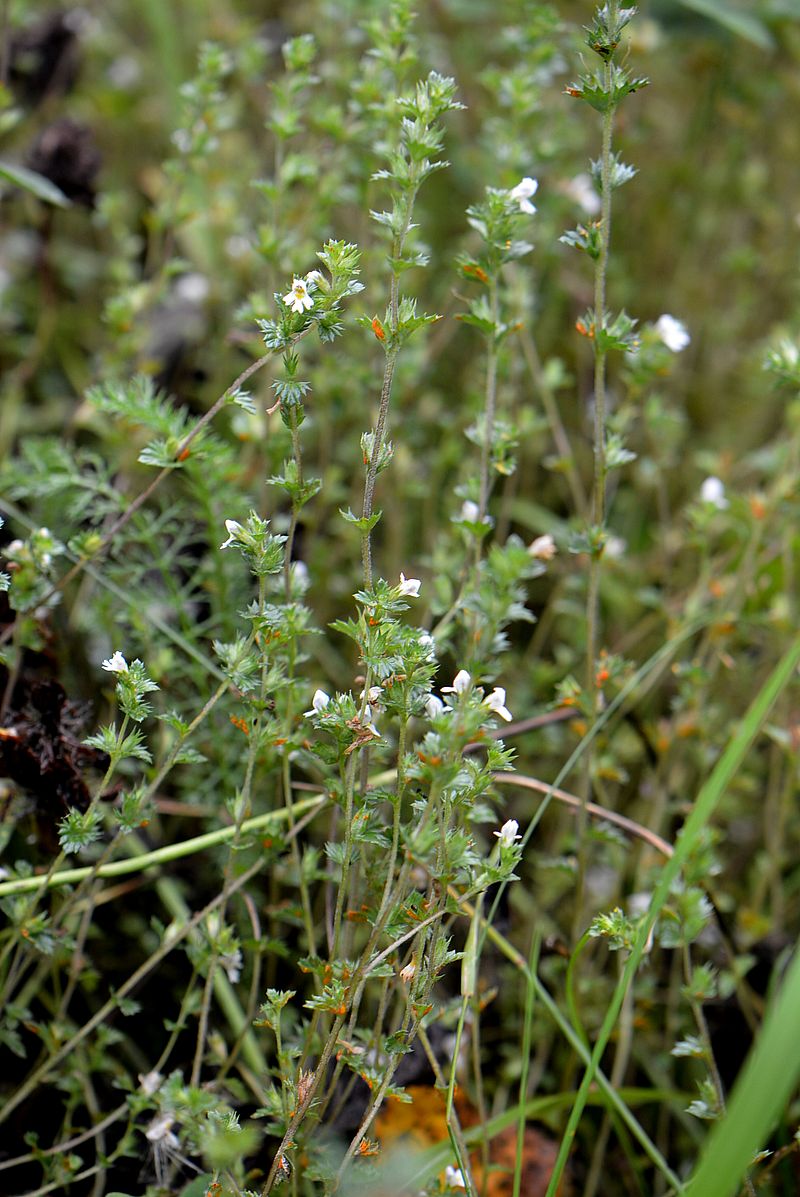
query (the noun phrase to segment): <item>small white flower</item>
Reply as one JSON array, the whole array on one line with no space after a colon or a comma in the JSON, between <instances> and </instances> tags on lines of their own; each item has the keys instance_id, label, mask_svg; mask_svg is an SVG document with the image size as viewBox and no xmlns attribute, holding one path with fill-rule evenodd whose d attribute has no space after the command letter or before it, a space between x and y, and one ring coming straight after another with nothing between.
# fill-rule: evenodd
<instances>
[{"instance_id":1,"label":"small white flower","mask_svg":"<svg viewBox=\"0 0 800 1197\"><path fill-rule=\"evenodd\" d=\"M500 848L511 848L517 840L521 839L518 830L519 825L517 821L512 819L505 822L502 826L500 830L493 833L498 839Z\"/></svg>"},{"instance_id":2,"label":"small white flower","mask_svg":"<svg viewBox=\"0 0 800 1197\"><path fill-rule=\"evenodd\" d=\"M602 206L601 197L593 187L591 176L584 172L577 175L563 186L563 190L566 195L580 205L588 216L594 216L600 213Z\"/></svg>"},{"instance_id":3,"label":"small white flower","mask_svg":"<svg viewBox=\"0 0 800 1197\"><path fill-rule=\"evenodd\" d=\"M423 648L427 649L427 655L432 658L435 658L435 641L433 636L429 632L424 632L420 634L418 642Z\"/></svg>"},{"instance_id":4,"label":"small white flower","mask_svg":"<svg viewBox=\"0 0 800 1197\"><path fill-rule=\"evenodd\" d=\"M376 706L379 706L384 696L384 690L379 686L372 686L366 693L366 697L369 704ZM362 691L361 697L364 698L365 692Z\"/></svg>"},{"instance_id":5,"label":"small white flower","mask_svg":"<svg viewBox=\"0 0 800 1197\"><path fill-rule=\"evenodd\" d=\"M304 279L294 277L292 283L291 290L282 298L285 305L290 306L292 311L296 313L300 313L313 307L314 301L309 293L306 282Z\"/></svg>"},{"instance_id":6,"label":"small white flower","mask_svg":"<svg viewBox=\"0 0 800 1197\"><path fill-rule=\"evenodd\" d=\"M210 282L205 276L198 272L191 272L180 277L176 282L174 288L174 293L177 298L191 304L201 304L207 299L210 289Z\"/></svg>"},{"instance_id":7,"label":"small white flower","mask_svg":"<svg viewBox=\"0 0 800 1197\"><path fill-rule=\"evenodd\" d=\"M687 347L690 342L691 338L685 325L669 314L663 314L656 322L654 327L657 334L665 345L671 352L678 353Z\"/></svg>"},{"instance_id":8,"label":"small white flower","mask_svg":"<svg viewBox=\"0 0 800 1197\"><path fill-rule=\"evenodd\" d=\"M531 215L536 212L536 208L530 201L531 197L536 194L538 187L538 181L530 177L526 176L509 192L510 198L518 202L520 210L524 213Z\"/></svg>"},{"instance_id":9,"label":"small white flower","mask_svg":"<svg viewBox=\"0 0 800 1197\"><path fill-rule=\"evenodd\" d=\"M418 597L421 584L420 579L411 578L407 578L401 571L400 576L400 581L398 589L400 594L409 597Z\"/></svg>"},{"instance_id":10,"label":"small white flower","mask_svg":"<svg viewBox=\"0 0 800 1197\"><path fill-rule=\"evenodd\" d=\"M407 984L413 980L416 970L414 962L412 961L401 969L399 973L400 978Z\"/></svg>"},{"instance_id":11,"label":"small white flower","mask_svg":"<svg viewBox=\"0 0 800 1197\"><path fill-rule=\"evenodd\" d=\"M551 560L557 554L557 548L553 536L546 534L533 539L535 540L528 546L528 554L535 559L543 561Z\"/></svg>"},{"instance_id":12,"label":"small white flower","mask_svg":"<svg viewBox=\"0 0 800 1197\"><path fill-rule=\"evenodd\" d=\"M139 1074L138 1077L141 1089L146 1096L152 1096L160 1087L163 1082L163 1075L156 1070L152 1070L145 1074Z\"/></svg>"},{"instance_id":13,"label":"small white flower","mask_svg":"<svg viewBox=\"0 0 800 1197\"><path fill-rule=\"evenodd\" d=\"M236 543L238 535L243 531L242 526L238 521L226 519L225 526L228 533L228 538L220 545L220 549L224 549Z\"/></svg>"},{"instance_id":14,"label":"small white flower","mask_svg":"<svg viewBox=\"0 0 800 1197\"><path fill-rule=\"evenodd\" d=\"M452 1166L448 1165L445 1170L445 1184L451 1188L459 1188L466 1189L466 1184L461 1170Z\"/></svg>"},{"instance_id":15,"label":"small white flower","mask_svg":"<svg viewBox=\"0 0 800 1197\"><path fill-rule=\"evenodd\" d=\"M471 500L465 500L462 505L460 516L460 520L471 523L477 523L480 518L480 510L478 504Z\"/></svg>"},{"instance_id":16,"label":"small white flower","mask_svg":"<svg viewBox=\"0 0 800 1197\"><path fill-rule=\"evenodd\" d=\"M306 285L310 284L315 287L318 281L323 277L321 272L317 270L313 270L306 275L305 279Z\"/></svg>"},{"instance_id":17,"label":"small white flower","mask_svg":"<svg viewBox=\"0 0 800 1197\"><path fill-rule=\"evenodd\" d=\"M330 702L330 696L325 692L318 688L315 692L312 699L312 708L308 711L304 712L305 717L313 716L322 713Z\"/></svg>"},{"instance_id":18,"label":"small white flower","mask_svg":"<svg viewBox=\"0 0 800 1197\"><path fill-rule=\"evenodd\" d=\"M111 658L102 662L102 668L107 671L120 674L129 672L129 667L127 662L121 651L117 650L113 654Z\"/></svg>"},{"instance_id":19,"label":"small white flower","mask_svg":"<svg viewBox=\"0 0 800 1197\"><path fill-rule=\"evenodd\" d=\"M717 476L710 476L705 479L702 484L700 490L700 497L702 501L719 509L723 510L729 507L729 502L725 495L725 488L723 483Z\"/></svg>"},{"instance_id":20,"label":"small white flower","mask_svg":"<svg viewBox=\"0 0 800 1197\"><path fill-rule=\"evenodd\" d=\"M436 696L431 694L426 701L425 706L426 713L431 720L437 718L443 714L445 706L441 699Z\"/></svg>"},{"instance_id":21,"label":"small white flower","mask_svg":"<svg viewBox=\"0 0 800 1197\"><path fill-rule=\"evenodd\" d=\"M153 1120L148 1127L145 1133L148 1140L152 1143L158 1143L165 1141L172 1146L178 1146L178 1141L175 1135L171 1132L171 1128L174 1122L174 1117L170 1114L162 1114Z\"/></svg>"},{"instance_id":22,"label":"small white flower","mask_svg":"<svg viewBox=\"0 0 800 1197\"><path fill-rule=\"evenodd\" d=\"M242 965L242 955L241 951L238 947L235 951L225 954L220 957L220 963L224 969L231 984L236 984L240 980Z\"/></svg>"},{"instance_id":23,"label":"small white flower","mask_svg":"<svg viewBox=\"0 0 800 1197\"><path fill-rule=\"evenodd\" d=\"M7 558L11 560L15 560L25 547L23 541L17 538L11 541L4 549L4 553Z\"/></svg>"},{"instance_id":24,"label":"small white flower","mask_svg":"<svg viewBox=\"0 0 800 1197\"><path fill-rule=\"evenodd\" d=\"M627 548L627 542L622 538L614 535L610 535L607 540L604 549L604 557L611 559L619 559L624 556Z\"/></svg>"},{"instance_id":25,"label":"small white flower","mask_svg":"<svg viewBox=\"0 0 800 1197\"><path fill-rule=\"evenodd\" d=\"M455 676L452 686L442 687L442 693L447 693L462 694L469 690L472 683L471 675L465 670L461 668Z\"/></svg>"},{"instance_id":26,"label":"small white flower","mask_svg":"<svg viewBox=\"0 0 800 1197\"><path fill-rule=\"evenodd\" d=\"M493 692L483 699L483 703L489 710L498 715L503 719L510 722L513 717L505 705L506 692L504 688L500 687L494 687Z\"/></svg>"}]
</instances>

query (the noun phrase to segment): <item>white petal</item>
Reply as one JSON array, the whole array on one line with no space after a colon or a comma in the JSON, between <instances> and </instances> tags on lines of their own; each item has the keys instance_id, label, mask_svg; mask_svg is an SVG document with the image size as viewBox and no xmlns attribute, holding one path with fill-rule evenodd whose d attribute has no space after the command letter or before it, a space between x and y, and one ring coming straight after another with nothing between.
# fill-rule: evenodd
<instances>
[{"instance_id":1,"label":"white petal","mask_svg":"<svg viewBox=\"0 0 800 1197\"><path fill-rule=\"evenodd\" d=\"M501 687L495 687L491 694L486 697L483 702L491 711L507 721L511 721L513 717L505 705L506 690Z\"/></svg>"},{"instance_id":2,"label":"white petal","mask_svg":"<svg viewBox=\"0 0 800 1197\"><path fill-rule=\"evenodd\" d=\"M455 677L452 686L446 687L442 687L442 693L450 693L461 694L467 691L471 685L471 676L465 669L460 669Z\"/></svg>"},{"instance_id":3,"label":"white petal","mask_svg":"<svg viewBox=\"0 0 800 1197\"><path fill-rule=\"evenodd\" d=\"M128 664L121 651L117 650L113 654L111 658L102 662L102 668L107 671L115 673L127 673L129 669Z\"/></svg>"},{"instance_id":4,"label":"white petal","mask_svg":"<svg viewBox=\"0 0 800 1197\"><path fill-rule=\"evenodd\" d=\"M678 353L687 347L690 342L691 338L684 324L668 314L663 314L655 323L655 330L662 341L671 352Z\"/></svg>"},{"instance_id":5,"label":"white petal","mask_svg":"<svg viewBox=\"0 0 800 1197\"><path fill-rule=\"evenodd\" d=\"M408 580L401 571L399 588L400 594L410 597L418 597L421 584L420 579L408 578Z\"/></svg>"}]
</instances>

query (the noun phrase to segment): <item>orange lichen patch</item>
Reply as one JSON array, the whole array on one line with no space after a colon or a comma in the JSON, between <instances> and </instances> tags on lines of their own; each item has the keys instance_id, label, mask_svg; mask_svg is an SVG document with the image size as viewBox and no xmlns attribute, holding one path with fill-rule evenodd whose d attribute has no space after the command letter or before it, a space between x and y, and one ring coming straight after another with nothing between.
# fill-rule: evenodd
<instances>
[{"instance_id":1,"label":"orange lichen patch","mask_svg":"<svg viewBox=\"0 0 800 1197\"><path fill-rule=\"evenodd\" d=\"M372 319L371 326L372 330L377 339L384 341L386 335L382 323L377 316Z\"/></svg>"},{"instance_id":2,"label":"orange lichen patch","mask_svg":"<svg viewBox=\"0 0 800 1197\"><path fill-rule=\"evenodd\" d=\"M233 715L230 716L230 721L238 730L242 731L245 735L249 735L249 729L247 723L243 718Z\"/></svg>"}]
</instances>

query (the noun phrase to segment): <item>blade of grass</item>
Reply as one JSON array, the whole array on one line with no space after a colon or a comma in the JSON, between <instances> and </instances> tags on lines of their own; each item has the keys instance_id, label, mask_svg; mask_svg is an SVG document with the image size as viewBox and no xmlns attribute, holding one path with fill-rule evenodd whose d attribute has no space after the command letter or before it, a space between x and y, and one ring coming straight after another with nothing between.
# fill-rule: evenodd
<instances>
[{"instance_id":1,"label":"blade of grass","mask_svg":"<svg viewBox=\"0 0 800 1197\"><path fill-rule=\"evenodd\" d=\"M798 635L760 690L722 756L701 791L677 841L673 857L666 863L654 892L648 912L642 924L600 1030L566 1127L546 1196L555 1197L590 1089L596 1076L601 1059L614 1028L626 992L632 981L641 959L648 939L673 884L712 816L728 785L767 718L774 703L788 683L800 662L800 637Z\"/></svg>"},{"instance_id":2,"label":"blade of grass","mask_svg":"<svg viewBox=\"0 0 800 1197\"><path fill-rule=\"evenodd\" d=\"M754 1156L764 1143L796 1085L800 1071L800 1053L793 1049L800 1039L800 953L796 953L782 986L767 1014L764 1023L735 1087L725 1116L715 1126L702 1153L698 1166L687 1187L687 1197L734 1197Z\"/></svg>"},{"instance_id":3,"label":"blade of grass","mask_svg":"<svg viewBox=\"0 0 800 1197\"><path fill-rule=\"evenodd\" d=\"M526 1120L526 1103L532 1041L532 1029L536 992L533 980L538 970L538 961L541 942L541 933L537 930L533 935L526 978L525 1005L523 1028L522 1053L519 1094L520 1094L515 1163L513 1182L513 1197L520 1197Z\"/></svg>"}]
</instances>

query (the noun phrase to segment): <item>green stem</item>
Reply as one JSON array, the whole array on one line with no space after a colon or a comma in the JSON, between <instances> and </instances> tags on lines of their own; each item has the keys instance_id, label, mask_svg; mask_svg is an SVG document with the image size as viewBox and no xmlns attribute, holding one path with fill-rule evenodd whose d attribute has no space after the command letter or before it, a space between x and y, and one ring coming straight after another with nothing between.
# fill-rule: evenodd
<instances>
[{"instance_id":1,"label":"green stem","mask_svg":"<svg viewBox=\"0 0 800 1197\"><path fill-rule=\"evenodd\" d=\"M102 867L97 873L98 877L115 877L139 872L168 863L186 856L190 856L227 842L236 835L236 827L232 825L196 837L160 848L128 860L113 862ZM43 881L41 877L27 878L0 882L0 897L42 888L54 888L79 882L94 872L93 865L51 873ZM285 809L279 809L245 820L241 825L241 834L262 830L287 819L289 815ZM294 803L294 815L320 811L327 805L329 800L324 796L313 796Z\"/></svg>"},{"instance_id":2,"label":"green stem","mask_svg":"<svg viewBox=\"0 0 800 1197\"><path fill-rule=\"evenodd\" d=\"M497 328L499 321L498 280L494 273L489 281L489 299L493 329L488 341L485 387L484 418L485 423L480 466L479 523L483 521L487 513L491 484L491 459L495 419L497 391ZM483 542L483 538L477 538L476 553L480 557Z\"/></svg>"},{"instance_id":3,"label":"green stem","mask_svg":"<svg viewBox=\"0 0 800 1197\"><path fill-rule=\"evenodd\" d=\"M606 523L606 458L605 435L607 398L606 387L606 368L607 352L601 342L605 323L606 285L611 232L611 202L612 140L614 109L610 102L602 118L601 163L601 186L602 196L600 252L595 265L594 288L594 472L592 496L592 536L593 542ZM597 716L597 691L595 676L600 630L599 594L602 548L593 543L590 554L587 594L585 696L592 722ZM583 918L587 857L588 803L591 791L592 751L585 758L583 782L580 793L582 804L578 819L576 895L573 924L573 939L578 938ZM610 94L612 86L612 66L609 62L604 65L604 85ZM610 0L609 26L616 20L619 0Z\"/></svg>"}]
</instances>

